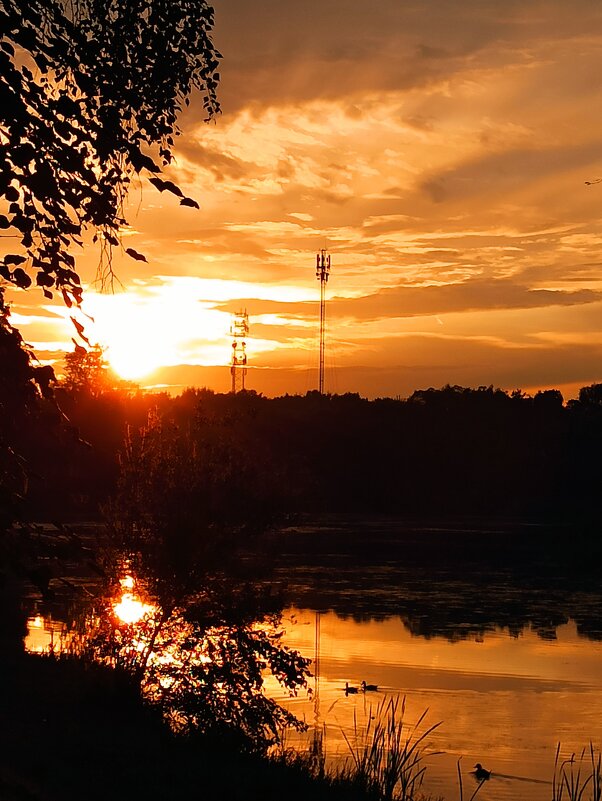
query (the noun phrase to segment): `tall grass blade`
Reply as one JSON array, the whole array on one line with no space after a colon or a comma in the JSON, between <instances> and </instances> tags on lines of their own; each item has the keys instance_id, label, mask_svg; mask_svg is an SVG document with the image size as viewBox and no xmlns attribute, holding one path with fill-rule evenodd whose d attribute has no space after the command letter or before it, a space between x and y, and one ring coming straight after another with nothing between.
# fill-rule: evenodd
<instances>
[{"instance_id":1,"label":"tall grass blade","mask_svg":"<svg viewBox=\"0 0 602 801\"><path fill-rule=\"evenodd\" d=\"M346 732L342 733L350 752L351 761L343 770L344 777L366 792L384 801L414 801L423 782L426 769L423 760L427 739L441 723L434 724L418 734L428 710L425 710L413 726L408 726L405 721L406 701L405 696L400 704L399 697L390 699L383 699L373 717L370 710L368 723L363 731L358 730L357 719L354 712L353 738L349 737Z\"/></svg>"},{"instance_id":2,"label":"tall grass blade","mask_svg":"<svg viewBox=\"0 0 602 801\"><path fill-rule=\"evenodd\" d=\"M560 759L560 742L557 747L552 785L552 801L594 801L602 801L602 765L600 752L597 752L590 741L589 754L589 767L587 763L584 748L577 760L574 753L568 758L562 761ZM588 788L590 792L586 795Z\"/></svg>"},{"instance_id":3,"label":"tall grass blade","mask_svg":"<svg viewBox=\"0 0 602 801\"><path fill-rule=\"evenodd\" d=\"M602 756L599 750L596 756L596 754L592 741L590 743L590 755L592 770L592 801L602 801Z\"/></svg>"}]
</instances>

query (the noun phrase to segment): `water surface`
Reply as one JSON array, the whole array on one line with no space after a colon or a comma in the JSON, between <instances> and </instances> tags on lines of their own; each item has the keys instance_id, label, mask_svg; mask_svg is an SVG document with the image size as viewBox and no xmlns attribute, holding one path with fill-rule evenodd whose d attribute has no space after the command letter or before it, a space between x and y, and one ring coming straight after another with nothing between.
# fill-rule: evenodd
<instances>
[{"instance_id":1,"label":"water surface","mask_svg":"<svg viewBox=\"0 0 602 801\"><path fill-rule=\"evenodd\" d=\"M397 697L405 702L405 719L409 731L423 713L428 711L419 731L441 722L427 740L429 755L424 791L450 799L459 798L457 764L460 759L466 799L477 786L469 772L478 761L494 773L477 798L522 801L549 801L556 748L560 741L562 757L602 741L602 593L596 567L589 571L567 561L552 559L538 547L528 557L498 556L498 544L477 558L461 537L457 555L452 539L438 532L425 534L419 554L413 552L402 532L402 548L389 528L374 525L352 529L338 523L331 532L300 529L282 552L278 571L291 604L284 613L286 643L315 659L314 696L288 699L274 686L269 689L311 727L307 734L289 738L300 748L307 747L315 732L321 732L327 758L338 762L350 754L345 737L352 742L383 700ZM375 692L345 695L345 683L358 688L363 680L380 688Z\"/></svg>"},{"instance_id":2,"label":"water surface","mask_svg":"<svg viewBox=\"0 0 602 801\"><path fill-rule=\"evenodd\" d=\"M310 726L306 735L289 734L287 743L304 750L318 733L329 761L341 761L349 756L349 745L382 703L395 698L405 705L404 721L409 731L426 711L420 731L440 723L427 739L428 753L424 791L454 801L459 798L456 763L460 762L466 800L477 786L469 773L478 761L494 773L477 798L504 801L549 801L557 743L564 758L593 744L602 746L602 583L596 551L589 548L590 532L527 526L445 526L425 528L381 520L320 521L276 532L267 546L275 557L270 585L283 591L285 643L313 659L312 694L290 698L271 680L266 689ZM60 650L78 629L75 613L60 595L62 584L54 580L55 601L34 604L26 645L31 651ZM345 695L345 683L358 688L363 680L379 687L377 692ZM69 583L78 582L75 567Z\"/></svg>"}]
</instances>

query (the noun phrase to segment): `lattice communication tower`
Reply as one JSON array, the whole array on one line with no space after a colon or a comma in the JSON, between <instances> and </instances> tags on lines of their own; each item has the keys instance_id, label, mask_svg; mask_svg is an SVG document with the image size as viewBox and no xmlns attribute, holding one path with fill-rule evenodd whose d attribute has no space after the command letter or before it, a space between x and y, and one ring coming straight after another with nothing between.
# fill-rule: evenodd
<instances>
[{"instance_id":1,"label":"lattice communication tower","mask_svg":"<svg viewBox=\"0 0 602 801\"><path fill-rule=\"evenodd\" d=\"M319 356L319 393L324 394L324 370L325 338L326 304L326 286L329 276L331 264L331 258L325 249L321 249L316 256L316 276L320 283L320 333Z\"/></svg>"},{"instance_id":2,"label":"lattice communication tower","mask_svg":"<svg viewBox=\"0 0 602 801\"><path fill-rule=\"evenodd\" d=\"M232 339L231 380L231 392L234 394L245 390L245 380L247 372L247 366L246 341L249 331L248 315L246 310L233 314L230 332Z\"/></svg>"}]
</instances>

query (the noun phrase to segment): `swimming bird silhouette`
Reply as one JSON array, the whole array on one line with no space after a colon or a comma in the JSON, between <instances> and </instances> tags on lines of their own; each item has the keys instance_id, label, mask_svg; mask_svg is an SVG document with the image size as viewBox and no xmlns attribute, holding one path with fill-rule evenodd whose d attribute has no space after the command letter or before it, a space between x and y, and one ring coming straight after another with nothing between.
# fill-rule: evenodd
<instances>
[{"instance_id":1,"label":"swimming bird silhouette","mask_svg":"<svg viewBox=\"0 0 602 801\"><path fill-rule=\"evenodd\" d=\"M378 685L372 684L367 684L365 680L363 680L362 683L362 689L364 692L371 691L377 691L378 689Z\"/></svg>"},{"instance_id":2,"label":"swimming bird silhouette","mask_svg":"<svg viewBox=\"0 0 602 801\"><path fill-rule=\"evenodd\" d=\"M491 771L484 768L480 763L476 763L474 772L472 771L473 774L478 781L484 781L489 779L491 775Z\"/></svg>"},{"instance_id":3,"label":"swimming bird silhouette","mask_svg":"<svg viewBox=\"0 0 602 801\"><path fill-rule=\"evenodd\" d=\"M357 694L358 692L358 688L356 687L349 686L348 682L346 682L345 689L345 693L346 695L351 694Z\"/></svg>"}]
</instances>

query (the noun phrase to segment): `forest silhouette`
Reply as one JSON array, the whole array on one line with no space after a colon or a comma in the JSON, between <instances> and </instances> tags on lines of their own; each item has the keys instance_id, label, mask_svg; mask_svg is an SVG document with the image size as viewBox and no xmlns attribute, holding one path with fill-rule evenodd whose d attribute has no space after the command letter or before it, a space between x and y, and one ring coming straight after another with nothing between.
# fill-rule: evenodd
<instances>
[{"instance_id":1,"label":"forest silhouette","mask_svg":"<svg viewBox=\"0 0 602 801\"><path fill-rule=\"evenodd\" d=\"M519 391L510 393L491 387L468 388L453 386L415 391L407 400L379 399L369 401L356 394L265 397L250 391L234 395L190 388L177 397L119 389L55 388L56 401L70 423L61 427L51 400L41 401L42 411L24 427L15 429L18 449L31 467L28 515L34 519L94 519L115 489L125 432L143 429L150 413L184 433L193 422L220 444L225 458L237 461L232 475L254 487L264 509L274 512L371 512L411 516L479 515L528 516L579 519L599 517L599 489L602 473L599 456L602 439L602 385L595 384L581 389L578 399L564 404L560 392L548 389L531 397Z\"/></svg>"}]
</instances>

